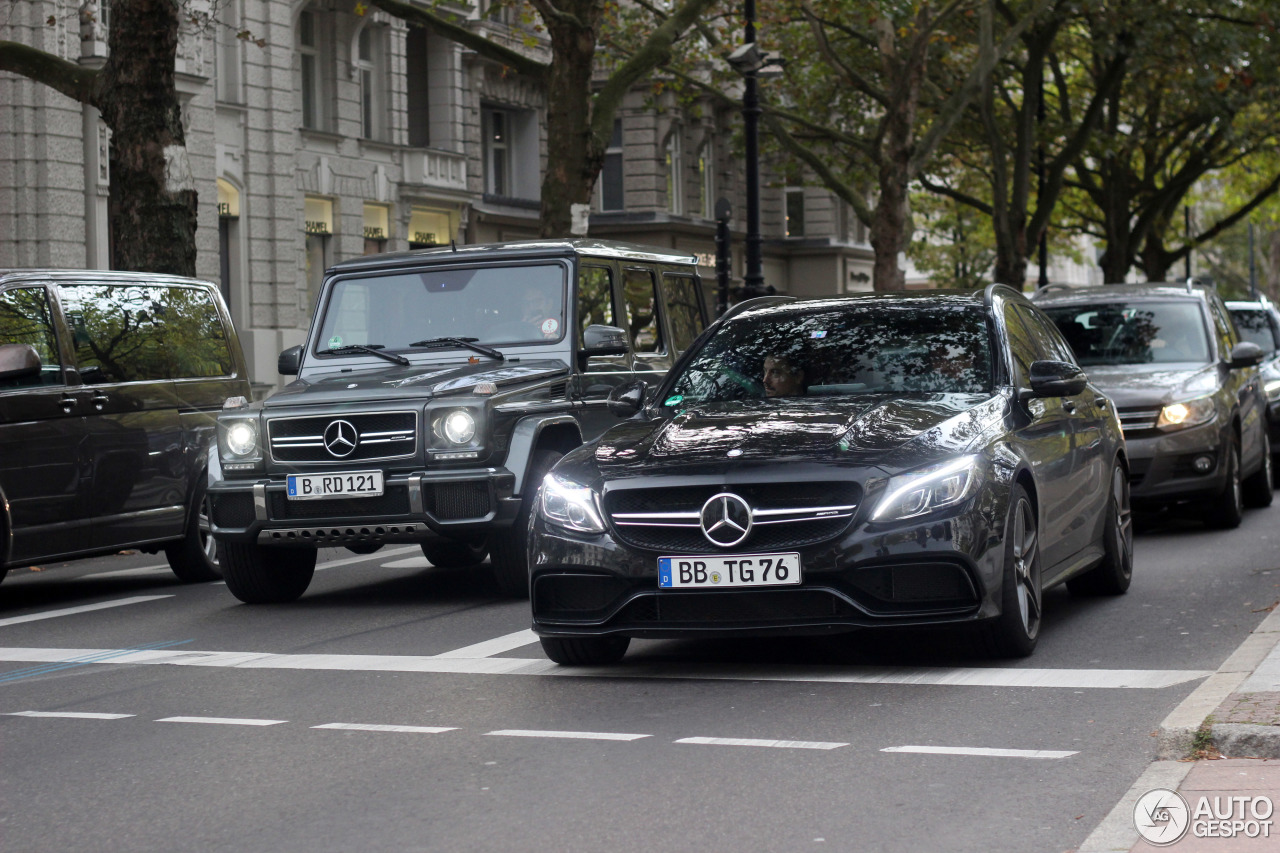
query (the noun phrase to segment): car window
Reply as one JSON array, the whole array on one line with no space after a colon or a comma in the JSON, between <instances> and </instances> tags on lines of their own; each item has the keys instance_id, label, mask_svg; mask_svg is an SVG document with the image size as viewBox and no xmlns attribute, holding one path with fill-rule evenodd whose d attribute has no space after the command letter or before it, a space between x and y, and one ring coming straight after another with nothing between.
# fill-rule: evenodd
<instances>
[{"instance_id":1,"label":"car window","mask_svg":"<svg viewBox=\"0 0 1280 853\"><path fill-rule=\"evenodd\" d=\"M566 268L559 264L537 264L422 271L337 280L330 289L316 343L317 351L351 345L379 344L390 350L408 349L416 342L443 337L473 337L486 344L527 344L556 342L564 337Z\"/></svg>"},{"instance_id":2,"label":"car window","mask_svg":"<svg viewBox=\"0 0 1280 853\"><path fill-rule=\"evenodd\" d=\"M632 268L624 271L624 297L633 350L638 353L664 353L665 349L658 313L657 282L652 271Z\"/></svg>"},{"instance_id":3,"label":"car window","mask_svg":"<svg viewBox=\"0 0 1280 853\"><path fill-rule=\"evenodd\" d=\"M1029 387L1030 365L1044 356L1036 349L1035 336L1025 327L1017 305L1005 302L1004 315L1014 372L1014 383L1019 387Z\"/></svg>"},{"instance_id":4,"label":"car window","mask_svg":"<svg viewBox=\"0 0 1280 853\"><path fill-rule=\"evenodd\" d=\"M43 287L23 287L0 292L0 344L26 344L32 346L40 357L42 364L41 373L37 376L6 380L0 383L0 388L63 384L63 380L57 344L57 337L47 293Z\"/></svg>"},{"instance_id":5,"label":"car window","mask_svg":"<svg viewBox=\"0 0 1280 853\"><path fill-rule=\"evenodd\" d=\"M684 275L666 274L663 278L663 284L670 323L673 347L677 353L683 353L703 329L702 318L697 299L696 282L692 276Z\"/></svg>"},{"instance_id":6,"label":"car window","mask_svg":"<svg viewBox=\"0 0 1280 853\"><path fill-rule=\"evenodd\" d=\"M706 342L675 379L666 404L673 407L688 402L753 399L775 396L840 396L866 394L989 392L991 385L991 361L985 311L981 306L915 303L906 305L875 301L853 306L797 311L786 306L752 312L735 319Z\"/></svg>"},{"instance_id":7,"label":"car window","mask_svg":"<svg viewBox=\"0 0 1280 853\"><path fill-rule=\"evenodd\" d=\"M1138 300L1066 305L1043 305L1043 310L1054 322L1075 353L1080 366L1177 363L1208 363L1211 351L1208 332L1198 300Z\"/></svg>"},{"instance_id":8,"label":"car window","mask_svg":"<svg viewBox=\"0 0 1280 853\"><path fill-rule=\"evenodd\" d=\"M169 347L166 343L168 306L167 302L168 288L138 284L62 284L60 288L64 310L71 332L77 368L85 383L127 382L169 379L172 373Z\"/></svg>"},{"instance_id":9,"label":"car window","mask_svg":"<svg viewBox=\"0 0 1280 853\"><path fill-rule=\"evenodd\" d=\"M587 326L595 324L615 326L615 319L612 288L612 272L608 267L583 266L579 275L577 299L577 308L580 339Z\"/></svg>"},{"instance_id":10,"label":"car window","mask_svg":"<svg viewBox=\"0 0 1280 853\"><path fill-rule=\"evenodd\" d=\"M226 376L233 372L234 364L227 334L211 292L204 288L171 286L163 288L163 317L165 328L165 341L171 353L173 367L172 378L194 378Z\"/></svg>"},{"instance_id":11,"label":"car window","mask_svg":"<svg viewBox=\"0 0 1280 853\"><path fill-rule=\"evenodd\" d=\"M1236 331L1228 316L1225 307L1218 298L1211 296L1207 300L1216 330L1221 344L1222 354L1224 358L1238 341Z\"/></svg>"},{"instance_id":12,"label":"car window","mask_svg":"<svg viewBox=\"0 0 1280 853\"><path fill-rule=\"evenodd\" d=\"M1255 343L1270 355L1275 353L1277 349L1276 331L1270 312L1264 309L1238 308L1232 308L1229 313L1243 341Z\"/></svg>"},{"instance_id":13,"label":"car window","mask_svg":"<svg viewBox=\"0 0 1280 853\"><path fill-rule=\"evenodd\" d=\"M1029 306L1017 305L1017 311L1028 332L1030 332L1035 346L1039 354L1037 358L1076 364L1075 354L1052 321Z\"/></svg>"}]
</instances>

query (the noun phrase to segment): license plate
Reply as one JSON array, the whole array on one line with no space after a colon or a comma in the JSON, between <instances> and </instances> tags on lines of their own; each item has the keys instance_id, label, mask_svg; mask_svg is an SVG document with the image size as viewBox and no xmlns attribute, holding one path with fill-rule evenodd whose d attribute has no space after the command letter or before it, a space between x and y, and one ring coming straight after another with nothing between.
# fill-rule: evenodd
<instances>
[{"instance_id":1,"label":"license plate","mask_svg":"<svg viewBox=\"0 0 1280 853\"><path fill-rule=\"evenodd\" d=\"M383 473L379 471L367 471L333 474L287 475L287 497L291 500L305 500L338 497L370 497L383 495L384 491Z\"/></svg>"},{"instance_id":2,"label":"license plate","mask_svg":"<svg viewBox=\"0 0 1280 853\"><path fill-rule=\"evenodd\" d=\"M660 588L723 588L792 585L801 583L801 567L798 553L739 555L723 557L706 555L661 557L658 562Z\"/></svg>"}]
</instances>

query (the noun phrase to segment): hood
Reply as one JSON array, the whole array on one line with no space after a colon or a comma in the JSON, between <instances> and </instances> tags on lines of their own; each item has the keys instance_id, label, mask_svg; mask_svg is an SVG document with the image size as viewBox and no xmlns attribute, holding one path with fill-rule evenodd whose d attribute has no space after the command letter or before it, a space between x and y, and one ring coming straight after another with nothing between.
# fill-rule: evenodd
<instances>
[{"instance_id":1,"label":"hood","mask_svg":"<svg viewBox=\"0 0 1280 853\"><path fill-rule=\"evenodd\" d=\"M678 411L672 418L628 421L608 431L595 446L595 460L602 469L642 466L645 470L710 463L718 465L757 461L835 461L874 465L899 455L895 452L929 433L934 437L922 451L955 452L972 441L980 431L967 426L982 402L999 398L970 394L937 394L912 398L873 396L740 401L702 404ZM916 455L918 465L928 460Z\"/></svg>"},{"instance_id":2,"label":"hood","mask_svg":"<svg viewBox=\"0 0 1280 853\"><path fill-rule=\"evenodd\" d=\"M524 383L568 373L568 365L561 360L550 359L537 361L496 363L486 360L477 364L458 363L448 364L417 364L406 367L388 363L385 368L370 368L366 366L357 371L322 374L294 381L265 401L266 408L359 401L363 402L400 399L407 397L420 398L465 393L480 382L490 382L500 387Z\"/></svg>"},{"instance_id":3,"label":"hood","mask_svg":"<svg viewBox=\"0 0 1280 853\"><path fill-rule=\"evenodd\" d=\"M1196 365L1180 368L1176 365L1123 365L1119 366L1095 366L1085 368L1091 383L1104 392L1119 407L1158 407L1168 403L1213 393L1219 385L1217 365Z\"/></svg>"}]
</instances>

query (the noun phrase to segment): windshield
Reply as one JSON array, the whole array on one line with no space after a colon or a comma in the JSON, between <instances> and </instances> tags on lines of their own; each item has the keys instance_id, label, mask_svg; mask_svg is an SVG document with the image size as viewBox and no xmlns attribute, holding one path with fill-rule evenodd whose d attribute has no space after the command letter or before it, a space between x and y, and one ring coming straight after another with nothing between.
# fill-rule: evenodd
<instances>
[{"instance_id":1,"label":"windshield","mask_svg":"<svg viewBox=\"0 0 1280 853\"><path fill-rule=\"evenodd\" d=\"M1058 306L1041 306L1053 320L1072 347L1081 366L1104 365L1183 363L1207 363L1210 359L1210 343L1199 301L1181 301L1120 302L1086 305Z\"/></svg>"},{"instance_id":2,"label":"windshield","mask_svg":"<svg viewBox=\"0 0 1280 853\"><path fill-rule=\"evenodd\" d=\"M319 351L354 345L380 345L390 350L411 348L412 343L445 337L472 338L487 344L549 343L563 339L565 268L558 264L465 268L339 280L331 289L316 347Z\"/></svg>"},{"instance_id":3,"label":"windshield","mask_svg":"<svg viewBox=\"0 0 1280 853\"><path fill-rule=\"evenodd\" d=\"M1242 340L1254 343L1261 347L1268 355L1275 354L1277 347L1269 312L1259 309L1231 309L1230 313Z\"/></svg>"},{"instance_id":4,"label":"windshield","mask_svg":"<svg viewBox=\"0 0 1280 853\"><path fill-rule=\"evenodd\" d=\"M985 311L980 306L927 303L922 300L899 304L879 301L801 313L789 308L761 312L732 321L703 347L679 375L665 404L673 406L693 402L804 396L837 396L874 393L990 392L991 364Z\"/></svg>"}]
</instances>

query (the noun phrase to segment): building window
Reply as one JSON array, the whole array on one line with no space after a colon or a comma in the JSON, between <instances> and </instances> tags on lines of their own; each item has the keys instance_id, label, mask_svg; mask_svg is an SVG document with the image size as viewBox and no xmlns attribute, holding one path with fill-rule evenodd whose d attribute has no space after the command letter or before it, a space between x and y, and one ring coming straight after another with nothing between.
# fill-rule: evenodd
<instances>
[{"instance_id":1,"label":"building window","mask_svg":"<svg viewBox=\"0 0 1280 853\"><path fill-rule=\"evenodd\" d=\"M327 48L328 42L322 29L323 18L309 7L300 13L298 27L298 45L300 76L300 90L302 114L302 126L307 129L326 130L329 122L324 71L332 66Z\"/></svg>"},{"instance_id":2,"label":"building window","mask_svg":"<svg viewBox=\"0 0 1280 853\"><path fill-rule=\"evenodd\" d=\"M803 189L787 189L785 197L786 201L786 237L803 237L805 233L805 202Z\"/></svg>"},{"instance_id":3,"label":"building window","mask_svg":"<svg viewBox=\"0 0 1280 853\"><path fill-rule=\"evenodd\" d=\"M304 202L304 227L306 242L306 280L307 284L306 305L302 307L304 315L309 317L315 308L323 281L324 273L331 261L330 251L333 217L333 201L326 199L307 196Z\"/></svg>"},{"instance_id":4,"label":"building window","mask_svg":"<svg viewBox=\"0 0 1280 853\"><path fill-rule=\"evenodd\" d=\"M242 41L237 35L241 31L240 6L239 0L228 0L216 7L215 43L214 60L215 64L216 100L232 103L243 103L241 80L241 49Z\"/></svg>"},{"instance_id":5,"label":"building window","mask_svg":"<svg viewBox=\"0 0 1280 853\"><path fill-rule=\"evenodd\" d=\"M458 227L458 214L451 211L414 207L411 211L407 235L410 249L419 249L439 245L448 245Z\"/></svg>"},{"instance_id":6,"label":"building window","mask_svg":"<svg viewBox=\"0 0 1280 853\"><path fill-rule=\"evenodd\" d=\"M374 140L383 138L383 131L385 111L382 104L383 93L386 88L382 81L381 64L383 53L381 28L364 27L360 32L357 41L356 68L359 82L361 114L361 131L363 138Z\"/></svg>"},{"instance_id":7,"label":"building window","mask_svg":"<svg viewBox=\"0 0 1280 853\"><path fill-rule=\"evenodd\" d=\"M406 86L408 118L408 143L414 147L426 147L430 145L430 86L428 52L429 37L425 28L409 27L406 37Z\"/></svg>"},{"instance_id":8,"label":"building window","mask_svg":"<svg viewBox=\"0 0 1280 853\"><path fill-rule=\"evenodd\" d=\"M607 148L600 178L601 194L600 209L604 211L624 210L624 173L622 119L615 119L610 140Z\"/></svg>"},{"instance_id":9,"label":"building window","mask_svg":"<svg viewBox=\"0 0 1280 853\"><path fill-rule=\"evenodd\" d=\"M700 217L708 219L714 217L714 190L712 156L712 143L705 142L699 151L697 161L699 196L698 200Z\"/></svg>"},{"instance_id":10,"label":"building window","mask_svg":"<svg viewBox=\"0 0 1280 853\"><path fill-rule=\"evenodd\" d=\"M235 310L235 294L240 275L240 194L236 186L219 177L216 181L218 215L219 219L220 277L220 286L224 299L231 310Z\"/></svg>"},{"instance_id":11,"label":"building window","mask_svg":"<svg viewBox=\"0 0 1280 853\"><path fill-rule=\"evenodd\" d=\"M363 220L364 254L367 255L385 252L388 244L390 215L387 206L365 203L363 209Z\"/></svg>"},{"instance_id":12,"label":"building window","mask_svg":"<svg viewBox=\"0 0 1280 853\"><path fill-rule=\"evenodd\" d=\"M482 129L484 140L485 170L485 192L496 196L509 196L511 192L510 114L506 111L486 108L483 112Z\"/></svg>"},{"instance_id":13,"label":"building window","mask_svg":"<svg viewBox=\"0 0 1280 853\"><path fill-rule=\"evenodd\" d=\"M668 136L665 148L665 158L667 199L669 213L680 215L684 213L683 165L680 125L674 125Z\"/></svg>"}]
</instances>

